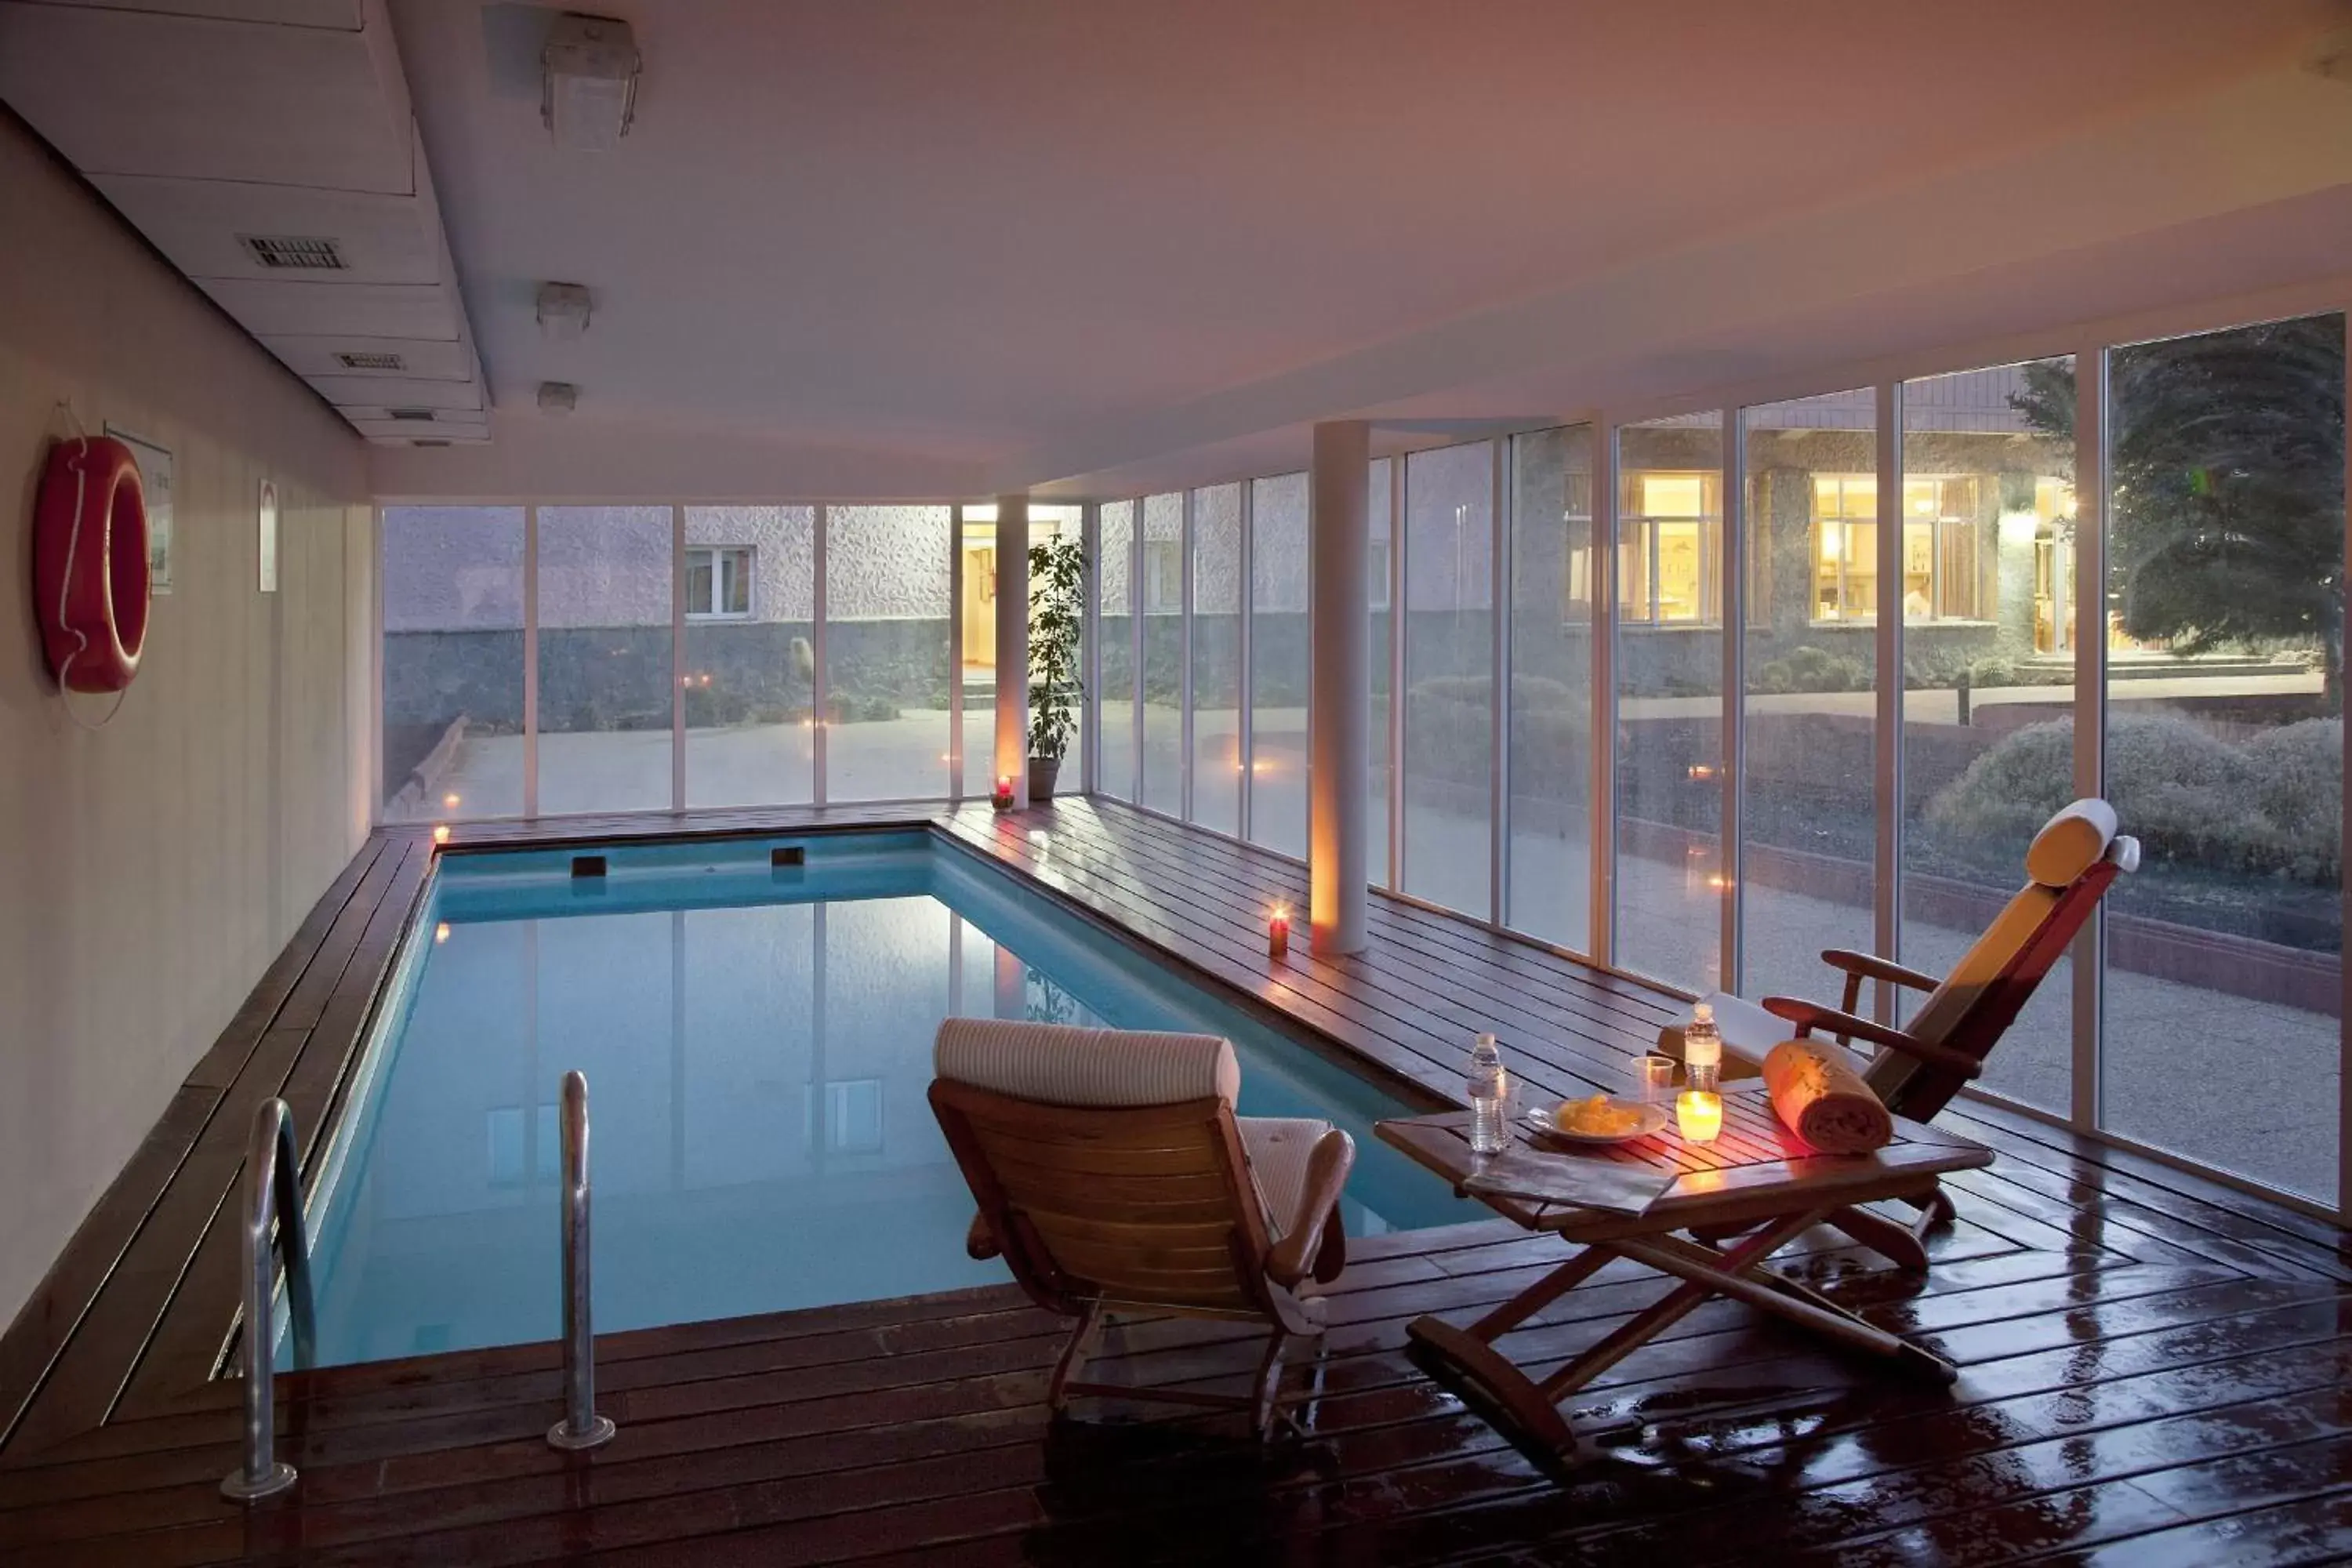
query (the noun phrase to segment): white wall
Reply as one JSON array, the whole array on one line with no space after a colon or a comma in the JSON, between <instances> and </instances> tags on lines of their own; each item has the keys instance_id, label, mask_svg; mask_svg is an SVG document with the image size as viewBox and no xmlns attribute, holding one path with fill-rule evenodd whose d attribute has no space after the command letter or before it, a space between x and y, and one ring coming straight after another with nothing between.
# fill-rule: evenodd
<instances>
[{"instance_id":1,"label":"white wall","mask_svg":"<svg viewBox=\"0 0 2352 1568\"><path fill-rule=\"evenodd\" d=\"M362 444L320 401L150 253L10 118L0 112L0 177L9 231L0 248L0 482L10 542L0 566L0 1321L9 1320L366 829L372 550ZM95 733L78 729L44 669L30 600L30 521L47 447L68 428L56 404L68 397L92 431L110 421L173 450L176 493L174 592L155 600L142 671L114 721ZM275 479L281 497L280 589L257 593L256 503L261 479Z\"/></svg>"}]
</instances>

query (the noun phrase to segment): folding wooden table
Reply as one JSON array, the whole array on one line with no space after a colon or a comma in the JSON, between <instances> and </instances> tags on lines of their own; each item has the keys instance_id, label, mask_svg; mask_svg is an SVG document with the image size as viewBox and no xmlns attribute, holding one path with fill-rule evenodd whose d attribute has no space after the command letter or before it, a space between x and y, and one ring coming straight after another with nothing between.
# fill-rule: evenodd
<instances>
[{"instance_id":1,"label":"folding wooden table","mask_svg":"<svg viewBox=\"0 0 2352 1568\"><path fill-rule=\"evenodd\" d=\"M1834 1342L1948 1384L1958 1375L1953 1366L1766 1265L1770 1256L1843 1206L1876 1200L1928 1197L1946 1173L1990 1164L1991 1151L1934 1128L1896 1118L1895 1142L1871 1155L1821 1155L1783 1128L1759 1083L1726 1092L1722 1135L1709 1144L1686 1143L1673 1127L1631 1143L1580 1149L1561 1158L1637 1162L1675 1180L1638 1215L1474 1192L1461 1186L1481 1163L1467 1148L1467 1111L1382 1121L1375 1128L1381 1139L1527 1230L1553 1233L1580 1249L1539 1280L1465 1329L1425 1314L1407 1326L1411 1340L1527 1436L1556 1451L1572 1448L1575 1436L1559 1404L1714 1295L1735 1299ZM1632 1258L1684 1283L1566 1364L1538 1380L1520 1371L1493 1344L1618 1257ZM1735 1237L1718 1248L1690 1233Z\"/></svg>"}]
</instances>

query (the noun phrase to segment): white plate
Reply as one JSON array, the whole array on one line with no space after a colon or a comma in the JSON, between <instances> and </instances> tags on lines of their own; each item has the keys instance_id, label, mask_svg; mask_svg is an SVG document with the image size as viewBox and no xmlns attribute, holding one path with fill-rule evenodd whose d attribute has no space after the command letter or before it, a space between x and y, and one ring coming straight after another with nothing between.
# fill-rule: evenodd
<instances>
[{"instance_id":1,"label":"white plate","mask_svg":"<svg viewBox=\"0 0 2352 1568\"><path fill-rule=\"evenodd\" d=\"M1554 1118L1554 1110L1532 1111L1523 1116L1523 1125L1536 1136L1575 1143L1606 1145L1630 1142L1654 1134L1663 1129L1669 1121L1669 1109L1664 1105L1611 1100L1613 1107L1634 1110L1642 1118L1633 1130L1618 1133L1590 1133L1572 1131L1559 1127Z\"/></svg>"}]
</instances>

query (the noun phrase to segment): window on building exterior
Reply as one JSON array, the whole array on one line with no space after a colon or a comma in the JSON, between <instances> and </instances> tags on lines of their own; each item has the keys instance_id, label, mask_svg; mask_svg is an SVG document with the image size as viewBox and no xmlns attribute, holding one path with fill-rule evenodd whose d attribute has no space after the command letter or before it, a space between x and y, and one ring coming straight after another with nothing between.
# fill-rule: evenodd
<instances>
[{"instance_id":1,"label":"window on building exterior","mask_svg":"<svg viewBox=\"0 0 2352 1568\"><path fill-rule=\"evenodd\" d=\"M1182 543L1181 539L1147 539L1143 545L1144 612L1148 614L1180 614L1182 605Z\"/></svg>"},{"instance_id":2,"label":"window on building exterior","mask_svg":"<svg viewBox=\"0 0 2352 1568\"><path fill-rule=\"evenodd\" d=\"M1903 604L1906 621L1986 619L1984 543L1989 534L1979 510L1981 490L1977 476L1910 476L1904 482ZM1875 616L1877 585L1876 481L1871 474L1814 474L1813 479L1813 618L1820 621L1866 620Z\"/></svg>"},{"instance_id":3,"label":"window on building exterior","mask_svg":"<svg viewBox=\"0 0 2352 1568\"><path fill-rule=\"evenodd\" d=\"M750 547L722 546L719 547L690 547L686 553L687 571L686 614L692 618L749 618L753 552Z\"/></svg>"},{"instance_id":4,"label":"window on building exterior","mask_svg":"<svg viewBox=\"0 0 2352 1568\"><path fill-rule=\"evenodd\" d=\"M1626 473L1621 522L1621 583L1623 620L1629 624L1692 625L1714 623L1720 619L1720 585L1713 570L1719 521L1720 477L1713 472L1652 471Z\"/></svg>"}]
</instances>

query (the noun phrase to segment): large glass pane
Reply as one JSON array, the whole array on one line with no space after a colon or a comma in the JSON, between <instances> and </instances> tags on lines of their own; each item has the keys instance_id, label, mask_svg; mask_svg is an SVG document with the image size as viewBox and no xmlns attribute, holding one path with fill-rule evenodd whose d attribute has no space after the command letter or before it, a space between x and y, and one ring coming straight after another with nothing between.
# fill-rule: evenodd
<instances>
[{"instance_id":1,"label":"large glass pane","mask_svg":"<svg viewBox=\"0 0 2352 1568\"><path fill-rule=\"evenodd\" d=\"M1182 588L1184 569L1182 527L1183 498L1179 493L1149 496L1144 501L1139 585L1144 626L1142 687L1144 716L1141 804L1171 815L1181 813L1182 801L1181 708L1183 672Z\"/></svg>"},{"instance_id":2,"label":"large glass pane","mask_svg":"<svg viewBox=\"0 0 2352 1568\"><path fill-rule=\"evenodd\" d=\"M383 817L387 822L520 816L523 810L523 595L524 509L518 507L391 507L382 516Z\"/></svg>"},{"instance_id":3,"label":"large glass pane","mask_svg":"<svg viewBox=\"0 0 2352 1568\"><path fill-rule=\"evenodd\" d=\"M1744 739L1739 885L1743 969L1733 988L1761 994L1837 996L1842 978L1822 966L1819 954L1829 947L1875 950L1875 619L1866 596L1875 566L1876 488L1875 392L1867 388L1742 410L1747 506Z\"/></svg>"},{"instance_id":4,"label":"large glass pane","mask_svg":"<svg viewBox=\"0 0 2352 1568\"><path fill-rule=\"evenodd\" d=\"M965 792L971 796L984 795L992 783L994 767L995 705L1001 676L996 660L999 553L998 507L992 502L961 507L961 645L957 675L962 682L961 727ZM1032 548L1080 533L1083 510L1077 506L1034 503L1029 509L1028 540ZM1055 786L1076 792L1079 774L1074 746ZM1033 594L1038 584L1031 577Z\"/></svg>"},{"instance_id":5,"label":"large glass pane","mask_svg":"<svg viewBox=\"0 0 2352 1568\"><path fill-rule=\"evenodd\" d=\"M963 787L967 795L986 796L995 778L996 614L998 604L997 508L992 504L963 506L956 548L961 553L961 645L957 653L954 679L961 683Z\"/></svg>"},{"instance_id":6,"label":"large glass pane","mask_svg":"<svg viewBox=\"0 0 2352 1568\"><path fill-rule=\"evenodd\" d=\"M2023 853L2044 817L2073 796L2074 392L2072 361L2060 358L1913 381L1904 386L1904 820L1899 958L1934 975L1948 973L2023 882ZM1983 1088L2060 1114L2071 1101L2071 959L2057 964L1988 1061ZM1874 615L1877 559L1851 494L1815 498L1825 525L1843 521L1845 547L1832 562L1818 539L1814 548L1814 590L1823 620ZM1969 616L1939 615L1959 583L1973 584ZM1906 990L1899 1012L1907 1018L1924 998Z\"/></svg>"},{"instance_id":7,"label":"large glass pane","mask_svg":"<svg viewBox=\"0 0 2352 1568\"><path fill-rule=\"evenodd\" d=\"M1368 879L1373 886L1391 887L1391 790L1393 740L1391 693L1393 669L1393 498L1391 459L1379 458L1371 463L1369 493L1370 642L1370 768L1368 781L1367 842Z\"/></svg>"},{"instance_id":8,"label":"large glass pane","mask_svg":"<svg viewBox=\"0 0 2352 1568\"><path fill-rule=\"evenodd\" d=\"M1129 500L1104 504L1099 510L1099 554L1097 575L1099 608L1100 671L1089 689L1099 709L1100 752L1097 789L1118 799L1133 799L1137 763L1134 731L1136 666L1132 642L1135 622L1133 585L1136 502Z\"/></svg>"},{"instance_id":9,"label":"large glass pane","mask_svg":"<svg viewBox=\"0 0 2352 1568\"><path fill-rule=\"evenodd\" d=\"M685 700L688 805L707 807L805 802L813 798L814 561L814 508L807 506L687 507Z\"/></svg>"},{"instance_id":10,"label":"large glass pane","mask_svg":"<svg viewBox=\"0 0 2352 1568\"><path fill-rule=\"evenodd\" d=\"M1553 942L1580 951L1589 943L1590 901L1591 687L1592 642L1592 434L1589 426L1537 432L1512 437L1512 659L1509 695L1510 877L1507 924Z\"/></svg>"},{"instance_id":11,"label":"large glass pane","mask_svg":"<svg viewBox=\"0 0 2352 1568\"><path fill-rule=\"evenodd\" d=\"M1252 733L1250 831L1253 841L1301 858L1307 854L1308 619L1307 479L1302 472L1255 480L1252 499L1252 636L1249 679Z\"/></svg>"},{"instance_id":12,"label":"large glass pane","mask_svg":"<svg viewBox=\"0 0 2352 1568\"><path fill-rule=\"evenodd\" d=\"M1403 862L1405 892L1484 918L1489 912L1493 680L1493 455L1491 443L1477 442L1412 454L1407 460Z\"/></svg>"},{"instance_id":13,"label":"large glass pane","mask_svg":"<svg viewBox=\"0 0 2352 1568\"><path fill-rule=\"evenodd\" d=\"M668 506L595 507L550 506L538 509L539 807L542 816L669 808L673 805L672 513Z\"/></svg>"},{"instance_id":14,"label":"large glass pane","mask_svg":"<svg viewBox=\"0 0 2352 1568\"><path fill-rule=\"evenodd\" d=\"M940 797L948 791L948 691L958 667L950 635L953 509L946 506L835 506L826 509L826 795L830 801ZM990 763L981 759L971 777L985 781Z\"/></svg>"},{"instance_id":15,"label":"large glass pane","mask_svg":"<svg viewBox=\"0 0 2352 1568\"><path fill-rule=\"evenodd\" d=\"M1228 834L1238 834L1241 784L1239 719L1241 691L1240 634L1243 584L1240 569L1240 485L1227 484L1195 490L1192 547L1193 611L1191 642L1193 752L1192 821Z\"/></svg>"},{"instance_id":16,"label":"large glass pane","mask_svg":"<svg viewBox=\"0 0 2352 1568\"><path fill-rule=\"evenodd\" d=\"M2329 314L2118 349L2112 353L2107 624L2107 656L2105 793L2146 853L2138 874L2121 879L2108 899L2102 1068L2104 1122L2116 1132L2329 1204L2337 1184L2342 853L2342 676L2345 385L2344 318Z\"/></svg>"},{"instance_id":17,"label":"large glass pane","mask_svg":"<svg viewBox=\"0 0 2352 1568\"><path fill-rule=\"evenodd\" d=\"M1722 663L1721 415L1707 412L1624 426L1619 431L1619 627L1616 647L1617 723L1616 959L1623 967L1701 992L1719 987Z\"/></svg>"}]
</instances>

